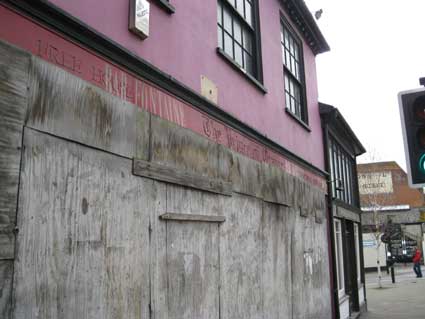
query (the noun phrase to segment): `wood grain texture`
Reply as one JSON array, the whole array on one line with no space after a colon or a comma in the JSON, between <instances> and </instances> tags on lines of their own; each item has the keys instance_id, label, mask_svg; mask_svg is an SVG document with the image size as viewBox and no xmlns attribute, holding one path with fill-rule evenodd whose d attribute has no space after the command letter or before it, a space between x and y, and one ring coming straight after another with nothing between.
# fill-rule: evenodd
<instances>
[{"instance_id":1,"label":"wood grain texture","mask_svg":"<svg viewBox=\"0 0 425 319\"><path fill-rule=\"evenodd\" d=\"M75 141L130 158L136 157L144 159L148 159L149 139L149 114L136 106L114 96L68 73L60 68L33 57L32 59L28 126L32 128Z\"/></svg>"},{"instance_id":2,"label":"wood grain texture","mask_svg":"<svg viewBox=\"0 0 425 319\"><path fill-rule=\"evenodd\" d=\"M290 195L293 191L293 187L294 183L293 181L294 177L289 175L279 168L273 165L263 163L261 168L263 177L262 180L262 196L263 200L267 202L272 203L278 204L286 206L291 206L291 199Z\"/></svg>"},{"instance_id":3,"label":"wood grain texture","mask_svg":"<svg viewBox=\"0 0 425 319\"><path fill-rule=\"evenodd\" d=\"M13 319L44 318L149 318L150 285L150 215L165 195L157 191L153 181L134 177L131 173L131 161L27 129L25 133L25 146L18 225L20 229L17 239L17 256L15 264L14 295L16 303Z\"/></svg>"},{"instance_id":4,"label":"wood grain texture","mask_svg":"<svg viewBox=\"0 0 425 319\"><path fill-rule=\"evenodd\" d=\"M262 190L263 180L262 165L261 163L226 148L221 148L219 153L220 159L219 161L221 166L220 169L221 172L228 172L228 178L232 185L233 191L239 193L254 196L262 199Z\"/></svg>"},{"instance_id":5,"label":"wood grain texture","mask_svg":"<svg viewBox=\"0 0 425 319\"><path fill-rule=\"evenodd\" d=\"M264 306L265 318L271 319L292 318L292 300L292 260L293 256L291 255L292 235L295 219L289 208L277 204L263 203L262 222L263 244L263 281L262 290L264 301Z\"/></svg>"},{"instance_id":6,"label":"wood grain texture","mask_svg":"<svg viewBox=\"0 0 425 319\"><path fill-rule=\"evenodd\" d=\"M219 262L215 260L219 257L219 230L222 223L198 222L183 222L160 220L162 213L158 211L158 217L153 219L152 243L156 243L155 256L156 263L153 267L153 286L154 318L181 318L178 314L187 316L184 318L218 318L219 296L218 289L219 281ZM223 199L228 197L180 186L166 183L166 204L165 211L174 214L198 215L209 216L213 215L218 216L223 216ZM190 272L182 272L182 265L185 261L183 257L187 252L186 261L199 261L199 271L202 275L200 283L196 273ZM192 297L204 308L210 310L209 315L188 299L191 293L197 294ZM186 306L175 313L173 309L178 306L176 300L180 300ZM170 277L177 278L175 283L171 283ZM177 285L174 289L170 290L170 284ZM204 274L206 265L211 269ZM183 285L181 278L185 278L186 285ZM171 259L175 261L173 265L169 264ZM196 279L196 286L191 282ZM201 311L200 316L195 315ZM172 249L177 250L171 253ZM216 293L212 292L217 289Z\"/></svg>"},{"instance_id":7,"label":"wood grain texture","mask_svg":"<svg viewBox=\"0 0 425 319\"><path fill-rule=\"evenodd\" d=\"M177 221L204 222L221 223L225 221L225 217L223 216L204 215L190 214L181 214L171 213L167 213L160 216L160 219L164 220Z\"/></svg>"},{"instance_id":8,"label":"wood grain texture","mask_svg":"<svg viewBox=\"0 0 425 319\"><path fill-rule=\"evenodd\" d=\"M13 268L13 260L0 260L0 318L5 319L10 319L12 312L12 290Z\"/></svg>"},{"instance_id":9,"label":"wood grain texture","mask_svg":"<svg viewBox=\"0 0 425 319\"><path fill-rule=\"evenodd\" d=\"M160 118L156 116L151 116L151 161L160 164L193 174L202 176L206 178L217 179L218 165L218 153L219 145L200 135L188 129L179 126L173 123Z\"/></svg>"},{"instance_id":10,"label":"wood grain texture","mask_svg":"<svg viewBox=\"0 0 425 319\"><path fill-rule=\"evenodd\" d=\"M167 258L167 269L168 287L167 291L168 307L168 318L173 319L192 319L196 318L215 319L219 319L219 242L218 238L219 234L217 223L205 223L181 222L167 221L167 236L166 240Z\"/></svg>"},{"instance_id":11,"label":"wood grain texture","mask_svg":"<svg viewBox=\"0 0 425 319\"><path fill-rule=\"evenodd\" d=\"M18 195L19 176L19 172L21 157L22 134L28 100L27 95L28 78L30 55L2 41L0 41L0 260L10 259L14 259L14 237L13 230L15 226ZM0 302L0 315L4 310L5 304Z\"/></svg>"},{"instance_id":12,"label":"wood grain texture","mask_svg":"<svg viewBox=\"0 0 425 319\"><path fill-rule=\"evenodd\" d=\"M193 188L231 196L231 184L222 180L209 178L199 174L195 174L190 171L185 171L178 168L157 163L145 161L138 159L134 159L133 164L133 171L134 175L141 176L162 181L185 186Z\"/></svg>"},{"instance_id":13,"label":"wood grain texture","mask_svg":"<svg viewBox=\"0 0 425 319\"><path fill-rule=\"evenodd\" d=\"M220 226L220 259L221 281L220 299L221 301L221 318L235 318L254 319L263 318L263 314L267 313L263 306L263 302L262 287L263 283L262 274L262 228L261 223L262 205L262 201L253 197L235 194L233 197L225 199L224 207L225 207L226 222Z\"/></svg>"},{"instance_id":14,"label":"wood grain texture","mask_svg":"<svg viewBox=\"0 0 425 319\"><path fill-rule=\"evenodd\" d=\"M315 222L315 217L311 215L304 217L294 214L295 221L292 233L291 245L292 266L292 308L293 318L328 318L331 312L330 291L329 264L328 255L327 227L326 223L319 224ZM312 201L309 205L313 205Z\"/></svg>"}]
</instances>

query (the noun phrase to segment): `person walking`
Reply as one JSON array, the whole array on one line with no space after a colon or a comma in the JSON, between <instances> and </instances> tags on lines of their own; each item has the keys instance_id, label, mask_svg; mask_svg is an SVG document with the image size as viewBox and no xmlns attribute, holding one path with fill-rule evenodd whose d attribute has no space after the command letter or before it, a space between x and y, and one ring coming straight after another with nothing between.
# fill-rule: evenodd
<instances>
[{"instance_id":1,"label":"person walking","mask_svg":"<svg viewBox=\"0 0 425 319\"><path fill-rule=\"evenodd\" d=\"M418 279L422 277L421 266L420 267L421 259L421 254L420 250L416 247L415 248L415 252L412 260L414 264L413 269Z\"/></svg>"}]
</instances>

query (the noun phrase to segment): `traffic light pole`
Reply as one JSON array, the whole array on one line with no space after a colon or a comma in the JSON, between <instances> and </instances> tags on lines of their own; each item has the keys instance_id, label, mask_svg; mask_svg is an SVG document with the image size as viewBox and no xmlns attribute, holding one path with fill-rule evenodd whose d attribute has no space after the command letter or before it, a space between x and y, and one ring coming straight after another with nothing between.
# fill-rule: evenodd
<instances>
[{"instance_id":1,"label":"traffic light pole","mask_svg":"<svg viewBox=\"0 0 425 319\"><path fill-rule=\"evenodd\" d=\"M390 256L391 260L390 258L391 268L391 276L392 282L394 285L395 281L394 266L394 262L392 252L392 240L390 239L388 243L388 249L390 253Z\"/></svg>"}]
</instances>

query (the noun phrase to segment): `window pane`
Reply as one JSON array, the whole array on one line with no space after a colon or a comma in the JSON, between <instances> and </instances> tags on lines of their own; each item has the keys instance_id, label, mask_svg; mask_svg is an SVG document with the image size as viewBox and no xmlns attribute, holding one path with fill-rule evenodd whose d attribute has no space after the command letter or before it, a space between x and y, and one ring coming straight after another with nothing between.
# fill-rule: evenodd
<instances>
[{"instance_id":1,"label":"window pane","mask_svg":"<svg viewBox=\"0 0 425 319\"><path fill-rule=\"evenodd\" d=\"M282 24L281 26L281 35L280 33L281 37L281 43L284 44L284 34L283 36L284 32Z\"/></svg>"},{"instance_id":2,"label":"window pane","mask_svg":"<svg viewBox=\"0 0 425 319\"><path fill-rule=\"evenodd\" d=\"M244 61L245 63L244 68L249 74L254 75L254 70L252 57L244 51Z\"/></svg>"},{"instance_id":3,"label":"window pane","mask_svg":"<svg viewBox=\"0 0 425 319\"><path fill-rule=\"evenodd\" d=\"M234 39L240 44L242 44L242 31L240 23L238 21L234 20Z\"/></svg>"},{"instance_id":4,"label":"window pane","mask_svg":"<svg viewBox=\"0 0 425 319\"><path fill-rule=\"evenodd\" d=\"M245 19L248 23L248 24L252 26L253 25L252 16L252 8L251 4L247 1L245 3Z\"/></svg>"},{"instance_id":5,"label":"window pane","mask_svg":"<svg viewBox=\"0 0 425 319\"><path fill-rule=\"evenodd\" d=\"M225 31L226 29L231 35L232 33L232 21L231 16L228 10L224 8L223 14L224 24Z\"/></svg>"},{"instance_id":6,"label":"window pane","mask_svg":"<svg viewBox=\"0 0 425 319\"><path fill-rule=\"evenodd\" d=\"M285 47L289 49L289 35L287 31L285 29L284 33L285 39L284 43Z\"/></svg>"},{"instance_id":7,"label":"window pane","mask_svg":"<svg viewBox=\"0 0 425 319\"><path fill-rule=\"evenodd\" d=\"M286 49L285 51L285 66L289 68L287 69L290 69L290 56L288 51Z\"/></svg>"},{"instance_id":8,"label":"window pane","mask_svg":"<svg viewBox=\"0 0 425 319\"><path fill-rule=\"evenodd\" d=\"M222 24L222 7L220 2L218 2L217 9L217 20L220 25Z\"/></svg>"},{"instance_id":9,"label":"window pane","mask_svg":"<svg viewBox=\"0 0 425 319\"><path fill-rule=\"evenodd\" d=\"M235 60L241 67L243 66L242 57L242 47L240 46L236 43L235 44Z\"/></svg>"},{"instance_id":10,"label":"window pane","mask_svg":"<svg viewBox=\"0 0 425 319\"><path fill-rule=\"evenodd\" d=\"M299 54L299 52L298 45L295 45L295 46L294 50L295 48L295 52L294 54L297 61L297 62L300 61Z\"/></svg>"},{"instance_id":11,"label":"window pane","mask_svg":"<svg viewBox=\"0 0 425 319\"><path fill-rule=\"evenodd\" d=\"M288 109L290 109L290 97L288 93L286 91L285 94L285 107Z\"/></svg>"},{"instance_id":12,"label":"window pane","mask_svg":"<svg viewBox=\"0 0 425 319\"><path fill-rule=\"evenodd\" d=\"M289 41L290 47L290 52L293 56L294 54L294 41L292 37L290 37L290 43Z\"/></svg>"},{"instance_id":13,"label":"window pane","mask_svg":"<svg viewBox=\"0 0 425 319\"><path fill-rule=\"evenodd\" d=\"M285 74L284 78L285 90L288 91L289 89L289 80L287 75Z\"/></svg>"},{"instance_id":14,"label":"window pane","mask_svg":"<svg viewBox=\"0 0 425 319\"><path fill-rule=\"evenodd\" d=\"M218 41L218 47L222 49L223 49L223 34L222 30L220 26L219 25L217 29Z\"/></svg>"},{"instance_id":15,"label":"window pane","mask_svg":"<svg viewBox=\"0 0 425 319\"><path fill-rule=\"evenodd\" d=\"M252 48L252 34L248 31L245 28L243 31L243 45L246 50L247 50L251 55L253 51Z\"/></svg>"},{"instance_id":16,"label":"window pane","mask_svg":"<svg viewBox=\"0 0 425 319\"><path fill-rule=\"evenodd\" d=\"M237 11L242 15L240 16L244 16L244 0L236 0L236 3L237 7L236 5Z\"/></svg>"},{"instance_id":17,"label":"window pane","mask_svg":"<svg viewBox=\"0 0 425 319\"><path fill-rule=\"evenodd\" d=\"M233 42L231 37L225 32L224 33L224 50L229 56L233 58Z\"/></svg>"}]
</instances>

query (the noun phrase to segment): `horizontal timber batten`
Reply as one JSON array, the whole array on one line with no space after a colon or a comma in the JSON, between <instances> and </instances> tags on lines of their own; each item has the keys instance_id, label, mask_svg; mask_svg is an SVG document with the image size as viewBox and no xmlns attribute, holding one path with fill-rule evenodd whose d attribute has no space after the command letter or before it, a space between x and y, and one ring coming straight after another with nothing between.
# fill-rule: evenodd
<instances>
[{"instance_id":1,"label":"horizontal timber batten","mask_svg":"<svg viewBox=\"0 0 425 319\"><path fill-rule=\"evenodd\" d=\"M137 159L133 159L133 175L140 176L181 185L216 193L227 195L231 196L232 192L231 183L223 181L201 176L171 167L151 162L144 161Z\"/></svg>"},{"instance_id":2,"label":"horizontal timber batten","mask_svg":"<svg viewBox=\"0 0 425 319\"><path fill-rule=\"evenodd\" d=\"M158 116L191 130L252 159L274 165L318 188L323 192L327 192L325 172L307 162L259 133L208 102L196 93L132 54L113 42L109 41L86 26L48 3L36 1L34 5L21 1L3 1L0 5L0 40L4 40L33 54L97 86L102 89ZM100 55L103 47L95 41L80 41L79 33L84 39L86 32L102 43L106 42L104 52L116 50L132 62L138 75L132 73L112 62ZM11 9L9 5L15 5L50 26L63 32L74 40L69 40L60 34ZM50 19L46 16L51 13L62 17L62 21ZM152 81L171 90L173 95L151 83ZM186 93L192 101L192 105L184 101ZM66 33L67 23L72 26L73 30ZM147 69L146 73L141 71L143 67ZM176 88L185 92L180 94ZM162 78L155 82L155 77ZM130 65L123 62L124 67ZM83 44L93 50L85 48ZM47 14L42 12L48 10Z\"/></svg>"},{"instance_id":3,"label":"horizontal timber batten","mask_svg":"<svg viewBox=\"0 0 425 319\"><path fill-rule=\"evenodd\" d=\"M188 214L172 213L166 213L162 215L161 214L160 219L165 220L181 221L196 222L210 222L221 223L226 221L225 216L205 215Z\"/></svg>"}]
</instances>

